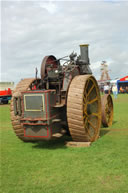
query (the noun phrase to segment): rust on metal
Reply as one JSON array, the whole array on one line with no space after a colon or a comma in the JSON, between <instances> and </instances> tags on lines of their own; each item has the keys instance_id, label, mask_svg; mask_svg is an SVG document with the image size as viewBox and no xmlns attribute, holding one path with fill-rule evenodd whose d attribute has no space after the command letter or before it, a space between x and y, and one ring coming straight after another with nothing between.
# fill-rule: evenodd
<instances>
[{"instance_id":1,"label":"rust on metal","mask_svg":"<svg viewBox=\"0 0 128 193\"><path fill-rule=\"evenodd\" d=\"M24 137L24 130L23 126L21 122L21 116L15 115L13 101L14 97L18 96L18 98L21 94L21 92L25 92L25 91L29 90L32 84L35 80L34 78L29 78L31 79L24 79L19 82L13 92L13 93L10 106L11 114L10 112L11 116L11 119L13 127L14 132L15 132L18 137L19 138L24 141L35 141L36 139L34 138Z\"/></svg>"},{"instance_id":2,"label":"rust on metal","mask_svg":"<svg viewBox=\"0 0 128 193\"><path fill-rule=\"evenodd\" d=\"M104 127L108 127L112 125L113 119L113 103L112 98L110 94L107 94L103 95L101 99L102 107L102 123Z\"/></svg>"},{"instance_id":3,"label":"rust on metal","mask_svg":"<svg viewBox=\"0 0 128 193\"><path fill-rule=\"evenodd\" d=\"M42 59L41 68L41 79L43 80L47 74L47 71L50 70L52 69L50 68L54 69L57 68L58 64L58 62L55 56L51 55L47 56L45 56L43 60Z\"/></svg>"},{"instance_id":4,"label":"rust on metal","mask_svg":"<svg viewBox=\"0 0 128 193\"><path fill-rule=\"evenodd\" d=\"M80 47L80 56L73 52L69 55L58 59L53 55L45 56L41 64L40 78L37 78L37 68L36 71L35 78L24 79L19 82L16 87L13 93L10 107L11 113L11 118L14 131L19 138L24 141L33 141L44 140L43 137L47 138L47 140L50 140L57 135L61 135L61 130L64 129L66 133L70 134L72 138L75 142L72 142L73 146L83 146L89 144L94 141L98 139L99 135L99 131L101 126L101 115L102 119L103 125L108 126L112 125L113 113L113 105L111 96L107 95L102 98L102 116L101 113L101 100L99 88L96 79L92 76L92 72L90 68L90 62L88 54L88 44L81 44ZM45 137L46 131L46 124L47 128L48 135Z\"/></svg>"},{"instance_id":5,"label":"rust on metal","mask_svg":"<svg viewBox=\"0 0 128 193\"><path fill-rule=\"evenodd\" d=\"M73 79L69 89L67 103L67 115L69 130L72 137L74 141L83 142L91 142L96 140L99 136L99 131L101 124L101 103L99 89L96 81L94 77L90 75L82 75L78 76L77 76ZM80 87L78 86L81 85Z\"/></svg>"}]
</instances>

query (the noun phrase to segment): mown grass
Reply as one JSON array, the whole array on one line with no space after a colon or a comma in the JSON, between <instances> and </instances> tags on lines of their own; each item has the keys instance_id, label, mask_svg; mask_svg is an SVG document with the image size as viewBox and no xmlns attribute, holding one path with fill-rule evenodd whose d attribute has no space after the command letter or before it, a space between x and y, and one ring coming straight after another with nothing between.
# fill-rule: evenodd
<instances>
[{"instance_id":1,"label":"mown grass","mask_svg":"<svg viewBox=\"0 0 128 193\"><path fill-rule=\"evenodd\" d=\"M9 112L9 106L0 105L0 128L1 136L0 134L1 150L1 176L2 174L1 183L2 186L1 191L3 193L128 193L128 95L119 95L117 100L114 100L114 124L109 128L101 128L101 137L88 148L69 148L65 147L65 142L68 138L61 139L47 142L31 143L24 143L16 137L12 129Z\"/></svg>"}]
</instances>

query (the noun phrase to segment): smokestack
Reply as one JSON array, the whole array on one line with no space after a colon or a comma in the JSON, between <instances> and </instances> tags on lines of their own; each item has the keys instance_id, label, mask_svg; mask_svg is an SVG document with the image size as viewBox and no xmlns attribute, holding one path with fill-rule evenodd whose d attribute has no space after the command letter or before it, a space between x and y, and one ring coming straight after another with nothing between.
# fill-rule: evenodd
<instances>
[{"instance_id":1,"label":"smokestack","mask_svg":"<svg viewBox=\"0 0 128 193\"><path fill-rule=\"evenodd\" d=\"M89 59L88 52L88 48L89 44L83 44L81 45L80 46L80 50L81 60L82 60L87 64L89 64Z\"/></svg>"}]
</instances>

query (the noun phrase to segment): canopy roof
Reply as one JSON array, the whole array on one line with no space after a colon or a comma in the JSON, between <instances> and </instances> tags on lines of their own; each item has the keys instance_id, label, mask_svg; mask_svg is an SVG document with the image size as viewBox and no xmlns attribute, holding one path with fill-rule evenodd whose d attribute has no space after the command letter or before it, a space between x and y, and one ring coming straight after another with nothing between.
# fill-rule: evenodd
<instances>
[{"instance_id":1,"label":"canopy roof","mask_svg":"<svg viewBox=\"0 0 128 193\"><path fill-rule=\"evenodd\" d=\"M118 81L124 81L122 82L127 81L128 81L128 76L126 76L122 78Z\"/></svg>"}]
</instances>

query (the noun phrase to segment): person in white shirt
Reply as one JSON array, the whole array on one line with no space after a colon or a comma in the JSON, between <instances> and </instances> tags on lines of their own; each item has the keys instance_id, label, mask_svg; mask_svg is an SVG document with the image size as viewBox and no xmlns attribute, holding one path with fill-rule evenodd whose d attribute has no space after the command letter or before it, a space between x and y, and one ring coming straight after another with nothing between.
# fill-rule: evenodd
<instances>
[{"instance_id":1,"label":"person in white shirt","mask_svg":"<svg viewBox=\"0 0 128 193\"><path fill-rule=\"evenodd\" d=\"M115 100L117 97L118 92L117 87L115 83L112 88L112 90Z\"/></svg>"},{"instance_id":2,"label":"person in white shirt","mask_svg":"<svg viewBox=\"0 0 128 193\"><path fill-rule=\"evenodd\" d=\"M108 84L105 84L104 87L104 92L105 94L109 94L109 92L110 88Z\"/></svg>"}]
</instances>

